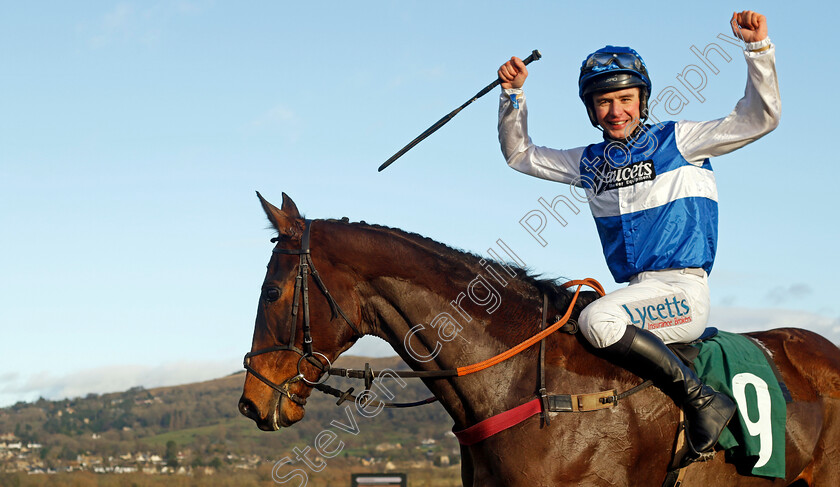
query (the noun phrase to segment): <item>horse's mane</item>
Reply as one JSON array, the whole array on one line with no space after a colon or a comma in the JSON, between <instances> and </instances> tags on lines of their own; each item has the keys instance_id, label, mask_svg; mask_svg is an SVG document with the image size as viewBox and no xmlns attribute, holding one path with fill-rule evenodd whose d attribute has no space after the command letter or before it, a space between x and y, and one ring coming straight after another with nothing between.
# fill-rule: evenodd
<instances>
[{"instance_id":1,"label":"horse's mane","mask_svg":"<svg viewBox=\"0 0 840 487\"><path fill-rule=\"evenodd\" d=\"M357 229L365 229L388 233L410 241L427 251L447 260L460 264L467 269L474 270L482 266L478 263L483 260L500 266L504 265L514 270L517 276L512 278L505 273L505 277L534 288L537 292L534 297L540 299L543 294L548 296L549 300L559 309L566 309L574 292L561 287L561 280L568 280L562 277L554 278L547 278L527 268L523 268L511 262L503 262L468 251L450 246L423 235L398 228L364 222L350 222L347 217L340 219L327 219L323 221L344 225ZM577 307L581 308L593 300L588 298L582 300Z\"/></svg>"}]
</instances>

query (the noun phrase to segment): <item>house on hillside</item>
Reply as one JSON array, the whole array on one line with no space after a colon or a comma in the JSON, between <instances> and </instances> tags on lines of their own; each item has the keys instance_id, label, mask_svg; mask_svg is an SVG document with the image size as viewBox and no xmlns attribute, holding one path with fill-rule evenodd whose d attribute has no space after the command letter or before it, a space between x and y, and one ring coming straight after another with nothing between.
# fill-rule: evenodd
<instances>
[{"instance_id":1,"label":"house on hillside","mask_svg":"<svg viewBox=\"0 0 840 487\"><path fill-rule=\"evenodd\" d=\"M101 456L87 455L78 455L76 460L80 467L88 467L96 465L100 465L103 463L103 459Z\"/></svg>"},{"instance_id":2,"label":"house on hillside","mask_svg":"<svg viewBox=\"0 0 840 487\"><path fill-rule=\"evenodd\" d=\"M381 443L377 445L376 444L375 450L379 452L390 451L390 450L401 449L402 445L399 443L394 444L390 443Z\"/></svg>"}]
</instances>

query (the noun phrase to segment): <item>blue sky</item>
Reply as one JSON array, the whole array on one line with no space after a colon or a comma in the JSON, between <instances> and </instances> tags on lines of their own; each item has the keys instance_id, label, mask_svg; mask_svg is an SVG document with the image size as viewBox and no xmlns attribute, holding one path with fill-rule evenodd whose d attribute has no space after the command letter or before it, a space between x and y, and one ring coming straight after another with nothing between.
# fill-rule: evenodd
<instances>
[{"instance_id":1,"label":"blue sky","mask_svg":"<svg viewBox=\"0 0 840 487\"><path fill-rule=\"evenodd\" d=\"M249 349L259 289L272 244L254 190L278 204L285 191L310 218L343 217L399 227L481 254L500 237L533 269L548 276L596 277L610 290L618 287L609 276L588 209L569 217L566 228L551 222L543 233L547 246L539 246L518 223L525 214L568 188L516 173L505 166L496 137L497 92L485 96L380 174L375 169L394 152L491 81L502 61L540 49L544 59L532 64L525 88L529 99L531 136L537 144L561 148L579 146L599 140L576 94L577 71L584 55L606 44L631 45L645 56L655 92L677 83L677 75L698 60L689 49L718 42L733 59L708 76L702 104L693 97L677 118L703 120L726 116L743 93L746 66L736 47L716 39L719 33L730 35L728 20L735 6L717 1L690 8L666 2L630 8L623 2L604 2L600 10L554 2L362 2L126 2L6 2L0 12L0 278L0 404L215 378L241 368L241 356ZM840 342L840 307L836 298L836 223L830 131L835 110L817 93L838 77L838 64L819 52L834 43L832 19L800 4L762 2L777 55L783 110L781 127L752 146L713 160L719 186L721 219L718 257L711 277L714 325L736 332L789 325L810 328ZM370 338L353 353L391 355L384 343Z\"/></svg>"}]
</instances>

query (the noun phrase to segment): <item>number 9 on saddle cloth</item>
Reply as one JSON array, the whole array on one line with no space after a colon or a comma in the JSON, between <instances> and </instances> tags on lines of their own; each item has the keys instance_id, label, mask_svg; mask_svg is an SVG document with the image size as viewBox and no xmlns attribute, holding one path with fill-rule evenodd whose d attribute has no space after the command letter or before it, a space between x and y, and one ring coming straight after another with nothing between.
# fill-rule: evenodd
<instances>
[{"instance_id":1,"label":"number 9 on saddle cloth","mask_svg":"<svg viewBox=\"0 0 840 487\"><path fill-rule=\"evenodd\" d=\"M751 466L751 473L755 475L784 478L785 472L785 441L786 403L791 402L792 398L768 352L761 343L747 336L719 331L715 328L707 328L699 339L689 344L677 343L669 345L674 353L692 367L704 382L719 391L730 395L736 402L739 412L726 428L718 441L719 446Z\"/></svg>"}]
</instances>

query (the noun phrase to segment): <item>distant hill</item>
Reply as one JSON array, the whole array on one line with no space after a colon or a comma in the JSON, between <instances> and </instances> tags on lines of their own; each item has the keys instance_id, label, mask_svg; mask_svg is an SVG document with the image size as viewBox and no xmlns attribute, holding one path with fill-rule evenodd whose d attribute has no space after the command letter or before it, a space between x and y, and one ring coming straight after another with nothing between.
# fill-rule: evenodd
<instances>
[{"instance_id":1,"label":"distant hill","mask_svg":"<svg viewBox=\"0 0 840 487\"><path fill-rule=\"evenodd\" d=\"M136 387L124 392L89 396L70 400L23 403L0 409L0 485L47 485L32 483L51 474L74 475L80 479L92 472L107 476L133 475L141 480L132 480L133 485L159 485L166 475L212 475L215 482L236 472L239 486L250 473L258 485L279 485L271 480L271 470L283 457L296 458L295 447L301 452L310 447L310 462L324 470L316 472L300 462L275 467L275 480L299 467L310 475L309 487L319 485L318 479L339 478L349 478L348 471L373 472L393 468L428 472L435 465L457 464L458 444L451 434L452 421L438 403L407 409L386 409L373 418L356 417L359 433L354 435L331 426L333 419L347 423L344 407L336 407L334 398L315 391L308 401L305 418L293 427L270 433L260 431L252 421L240 415L237 406L246 373L238 372L229 376L204 382L151 389ZM363 368L366 361L375 369L391 368L397 370L409 368L397 357L369 358L348 356L338 359L337 367ZM315 459L314 439L325 430L332 430L343 445L339 455L332 458ZM432 395L420 380L408 380L407 388L395 390L398 402L416 401ZM328 381L334 388L363 390L363 382L333 377ZM457 475L457 467L436 469L434 485L457 485L442 482ZM46 474L21 476L25 471ZM156 479L152 484L142 483L143 479Z\"/></svg>"}]
</instances>

